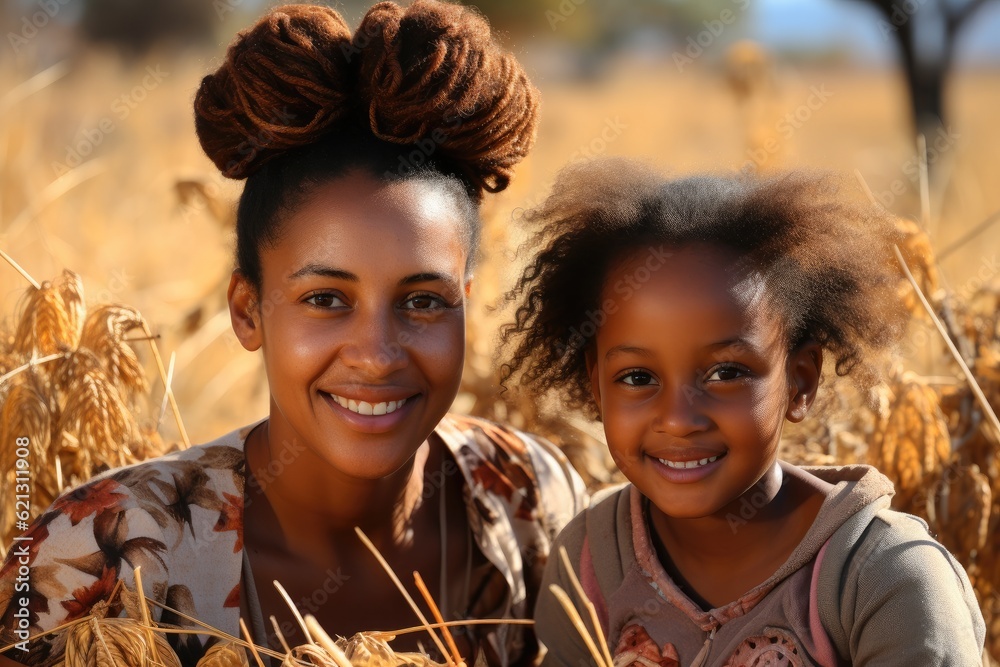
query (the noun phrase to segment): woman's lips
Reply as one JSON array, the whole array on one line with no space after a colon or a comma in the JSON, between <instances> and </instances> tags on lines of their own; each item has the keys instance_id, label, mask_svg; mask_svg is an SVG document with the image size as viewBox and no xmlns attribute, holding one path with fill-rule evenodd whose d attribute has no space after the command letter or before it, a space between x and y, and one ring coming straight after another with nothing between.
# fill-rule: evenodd
<instances>
[{"instance_id":1,"label":"woman's lips","mask_svg":"<svg viewBox=\"0 0 1000 667\"><path fill-rule=\"evenodd\" d=\"M404 398L397 400L384 401L373 403L367 401L351 399L334 394L329 394L340 406L358 414L369 416L373 415L376 416L391 414L404 405L407 399Z\"/></svg>"},{"instance_id":2,"label":"woman's lips","mask_svg":"<svg viewBox=\"0 0 1000 667\"><path fill-rule=\"evenodd\" d=\"M320 392L325 401L337 416L353 430L363 433L375 434L390 431L403 421L412 411L415 405L419 400L420 394L388 400L361 400L327 392Z\"/></svg>"}]
</instances>

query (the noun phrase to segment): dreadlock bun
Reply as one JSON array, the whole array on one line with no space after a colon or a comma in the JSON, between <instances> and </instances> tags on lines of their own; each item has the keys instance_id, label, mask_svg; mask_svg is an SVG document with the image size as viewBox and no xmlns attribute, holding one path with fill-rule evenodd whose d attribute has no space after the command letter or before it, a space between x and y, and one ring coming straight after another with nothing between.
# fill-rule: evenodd
<instances>
[{"instance_id":1,"label":"dreadlock bun","mask_svg":"<svg viewBox=\"0 0 1000 667\"><path fill-rule=\"evenodd\" d=\"M422 146L430 140L434 157L448 162L477 194L502 191L509 183L513 166L525 156L534 142L539 96L514 57L494 43L487 21L468 8L435 0L418 0L405 9L389 1L371 7L353 37L341 16L329 8L307 5L288 5L275 8L234 40L220 69L204 78L195 98L196 130L203 149L225 176L242 180L285 151L344 133L367 132L387 143Z\"/></svg>"}]
</instances>

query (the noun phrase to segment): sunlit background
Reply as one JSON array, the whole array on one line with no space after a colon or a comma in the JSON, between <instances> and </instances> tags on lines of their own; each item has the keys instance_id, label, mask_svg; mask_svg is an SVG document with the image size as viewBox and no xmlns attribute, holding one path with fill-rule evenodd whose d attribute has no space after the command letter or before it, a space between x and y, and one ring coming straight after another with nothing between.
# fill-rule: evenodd
<instances>
[{"instance_id":1,"label":"sunlit background","mask_svg":"<svg viewBox=\"0 0 1000 667\"><path fill-rule=\"evenodd\" d=\"M939 311L957 313L952 331L979 329L960 345L995 406L1000 399L1000 354L995 334L997 304L982 295L999 294L1000 204L1000 1L902 0L484 0L475 2L542 92L543 108L537 143L509 190L485 204L485 251L470 319L467 378L455 408L546 432L569 449L576 438L599 439L600 430L570 415L543 418L520 398L497 398L492 362L498 320L485 309L511 284L517 264L513 251L524 238L522 212L541 200L561 165L600 155L633 156L674 174L708 171L772 172L800 167L843 175L845 197L869 199L914 222L914 246L939 273L922 279ZM168 445L181 442L181 420L192 443L205 441L265 415L268 395L259 356L242 351L230 328L224 293L231 269L233 207L240 185L222 178L200 151L193 128L192 99L201 77L217 67L230 40L272 4L253 0L3 0L0 17L0 246L22 269L0 261L0 312L13 339L30 278L42 285L68 269L81 276L88 309L107 302L133 306L145 317L163 361L162 375L145 340L131 341L149 375L149 396L133 409L143 433ZM971 526L969 544L956 537L971 575L1000 583L997 494L996 437L983 434L983 455L969 459L960 448L970 407L946 409L965 380L926 317L907 342L905 386L927 387L926 415L917 410L911 438L923 466L908 482L924 489L924 505L955 479L980 485L971 505L953 510ZM814 462L865 460L868 444L885 442L885 423L872 419L820 424L800 443ZM356 26L369 3L353 1L333 4ZM592 481L607 479L606 459L596 456L582 463ZM1000 604L992 585L977 585L990 619ZM927 443L935 423L947 422L942 453ZM4 355L0 374L18 369L30 353ZM0 396L33 372L31 367L7 379ZM164 396L164 377L172 388L177 413ZM908 393L886 393L886 405Z\"/></svg>"}]
</instances>

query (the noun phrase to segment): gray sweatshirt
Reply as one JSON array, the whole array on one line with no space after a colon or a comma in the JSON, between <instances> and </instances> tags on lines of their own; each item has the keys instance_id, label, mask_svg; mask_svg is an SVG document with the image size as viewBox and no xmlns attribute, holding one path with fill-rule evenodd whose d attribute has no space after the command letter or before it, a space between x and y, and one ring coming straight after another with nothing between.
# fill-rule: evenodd
<instances>
[{"instance_id":1,"label":"gray sweatshirt","mask_svg":"<svg viewBox=\"0 0 1000 667\"><path fill-rule=\"evenodd\" d=\"M834 485L810 530L788 559L769 579L726 606L704 611L688 598L666 574L653 549L644 516L644 498L631 484L598 499L563 530L549 559L535 613L537 637L549 649L542 664L549 667L586 667L596 662L548 586L555 583L567 591L584 619L588 618L557 555L563 545L595 606L616 667L731 667L764 665L811 666L981 666L986 627L965 570L929 533L921 519L888 509L893 489L890 480L869 465L839 467L811 467L803 469Z\"/></svg>"}]
</instances>

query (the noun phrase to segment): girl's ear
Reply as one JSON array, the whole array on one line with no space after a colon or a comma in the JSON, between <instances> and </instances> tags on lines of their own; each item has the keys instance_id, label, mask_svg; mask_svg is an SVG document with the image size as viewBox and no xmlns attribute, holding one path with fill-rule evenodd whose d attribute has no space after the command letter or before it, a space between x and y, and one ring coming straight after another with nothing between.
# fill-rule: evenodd
<instances>
[{"instance_id":1,"label":"girl's ear","mask_svg":"<svg viewBox=\"0 0 1000 667\"><path fill-rule=\"evenodd\" d=\"M815 399L821 375L823 360L822 347L814 341L806 341L795 348L788 357L789 402L785 417L790 421L797 423L803 420Z\"/></svg>"},{"instance_id":2,"label":"girl's ear","mask_svg":"<svg viewBox=\"0 0 1000 667\"><path fill-rule=\"evenodd\" d=\"M590 344L585 351L585 361L588 376L590 380L591 390L599 415L601 410L601 401L599 377L599 370L596 358L597 354L595 344Z\"/></svg>"},{"instance_id":3,"label":"girl's ear","mask_svg":"<svg viewBox=\"0 0 1000 667\"><path fill-rule=\"evenodd\" d=\"M227 295L232 325L235 333L244 348L250 351L255 351L262 346L263 341L257 295L257 291L244 274L237 270L232 273Z\"/></svg>"}]
</instances>

